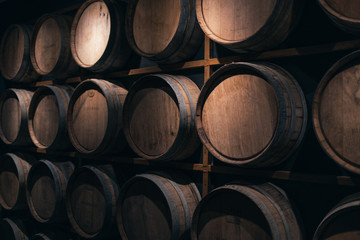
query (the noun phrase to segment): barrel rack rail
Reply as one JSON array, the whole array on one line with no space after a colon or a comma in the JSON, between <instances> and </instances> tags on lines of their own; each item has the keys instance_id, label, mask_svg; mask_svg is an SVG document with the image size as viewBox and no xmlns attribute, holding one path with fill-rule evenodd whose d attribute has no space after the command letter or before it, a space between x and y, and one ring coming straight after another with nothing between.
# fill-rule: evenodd
<instances>
[{"instance_id":1,"label":"barrel rack rail","mask_svg":"<svg viewBox=\"0 0 360 240\"><path fill-rule=\"evenodd\" d=\"M345 186L356 187L360 187L360 179L355 176L343 176L309 173L297 173L290 171L258 169L248 169L232 166L218 166L213 164L212 157L205 147L202 147L202 162L194 164L186 162L171 162L151 161L139 158L132 158L124 156L105 155L97 156L89 156L75 152L62 152L50 151L36 148L8 147L4 147L8 150L19 151L24 151L48 155L56 155L78 159L80 165L82 161L91 160L106 161L116 163L146 166L163 167L182 170L195 171L202 173L202 195L205 196L208 192L210 188L210 173L216 173L240 175L244 177L254 177L264 179L282 180L299 182ZM215 58L211 58L212 46L211 40L205 36L204 41L204 57L200 60L189 61L179 64L172 65L164 67L159 66L143 67L98 75L84 75L65 79L60 83L66 83L75 84L90 77L117 78L136 76L154 73L181 71L189 69L199 69L203 71L204 83L210 76L214 67L237 61L264 60L315 55L360 49L360 39L304 47L280 49L263 52L257 55L246 54L227 57ZM22 86L33 87L37 87L45 85L52 85L61 81L41 81ZM60 14L75 11L82 4L79 4L54 12Z\"/></svg>"}]
</instances>

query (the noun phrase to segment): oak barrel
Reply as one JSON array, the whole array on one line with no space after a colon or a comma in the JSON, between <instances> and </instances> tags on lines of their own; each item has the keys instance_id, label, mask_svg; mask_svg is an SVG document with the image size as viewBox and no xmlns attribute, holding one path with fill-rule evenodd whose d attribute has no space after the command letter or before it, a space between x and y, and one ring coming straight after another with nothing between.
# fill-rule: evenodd
<instances>
[{"instance_id":1,"label":"oak barrel","mask_svg":"<svg viewBox=\"0 0 360 240\"><path fill-rule=\"evenodd\" d=\"M79 168L74 172L69 181L66 192L66 202L67 214L71 224L77 234L85 238L94 238L105 239L107 235L112 234L115 227L115 223L116 201L117 201L119 192L117 180L112 169L106 166L94 166L86 165Z\"/></svg>"},{"instance_id":2,"label":"oak barrel","mask_svg":"<svg viewBox=\"0 0 360 240\"><path fill-rule=\"evenodd\" d=\"M290 33L297 21L302 10L304 1L300 0L232 0L225 2L221 0L196 0L196 12L199 23L202 29L207 36L214 41L236 52L259 51L265 50L273 47L281 43Z\"/></svg>"},{"instance_id":3,"label":"oak barrel","mask_svg":"<svg viewBox=\"0 0 360 240\"><path fill-rule=\"evenodd\" d=\"M27 116L28 118L28 111L31 99L33 92L28 90L22 89L16 89L10 88L3 92L0 98L0 136L2 140L5 144L14 145L31 145L31 141L28 129Z\"/></svg>"},{"instance_id":4,"label":"oak barrel","mask_svg":"<svg viewBox=\"0 0 360 240\"><path fill-rule=\"evenodd\" d=\"M313 120L315 132L320 144L326 153L337 163L344 168L355 173L360 174L360 152L359 148L360 140L360 117L357 113L360 109L360 85L358 80L360 76L359 74L360 64L360 51L355 51L341 59L333 65L323 77L316 90L313 103Z\"/></svg>"},{"instance_id":5,"label":"oak barrel","mask_svg":"<svg viewBox=\"0 0 360 240\"><path fill-rule=\"evenodd\" d=\"M266 63L251 63L239 62L223 66L212 75L202 88L197 105L196 114L196 125L200 138L204 145L217 159L230 164L247 167L264 167L273 166L282 162L292 155L302 141L306 129L307 119L307 109L305 100L302 90L294 78L287 72L277 65Z\"/></svg>"},{"instance_id":6,"label":"oak barrel","mask_svg":"<svg viewBox=\"0 0 360 240\"><path fill-rule=\"evenodd\" d=\"M31 167L28 175L26 189L27 201L31 214L38 222L45 223L61 222L67 219L65 208L65 201L66 187L69 179L75 168L74 164L70 162L51 162L47 160L40 160Z\"/></svg>"},{"instance_id":7,"label":"oak barrel","mask_svg":"<svg viewBox=\"0 0 360 240\"><path fill-rule=\"evenodd\" d=\"M33 95L30 103L28 115L28 128L32 141L38 148L47 149L65 149L70 147L71 145L68 135L66 121L68 105L71 96L74 89L68 85L53 85L51 86L43 86L38 88Z\"/></svg>"},{"instance_id":8,"label":"oak barrel","mask_svg":"<svg viewBox=\"0 0 360 240\"><path fill-rule=\"evenodd\" d=\"M61 230L61 229L57 229L53 231L46 231L38 233L34 235L29 239L32 240L73 240L78 239L73 236L73 234L68 234L68 233Z\"/></svg>"},{"instance_id":9,"label":"oak barrel","mask_svg":"<svg viewBox=\"0 0 360 240\"><path fill-rule=\"evenodd\" d=\"M29 82L33 81L37 79L39 75L34 70L30 58L30 41L33 29L33 27L28 25L22 24L13 24L8 27L3 36L1 41L0 52L0 68L2 75L5 79L17 82Z\"/></svg>"},{"instance_id":10,"label":"oak barrel","mask_svg":"<svg viewBox=\"0 0 360 240\"><path fill-rule=\"evenodd\" d=\"M198 96L200 91L196 84L189 78L182 76L177 76L162 74L154 74L145 76L136 81L129 90L128 94L125 101L123 115L124 133L128 143L135 153L142 157L147 159L168 160L174 160L183 159L191 155L197 149L199 142L195 126L195 109Z\"/></svg>"},{"instance_id":11,"label":"oak barrel","mask_svg":"<svg viewBox=\"0 0 360 240\"><path fill-rule=\"evenodd\" d=\"M191 240L235 239L258 240L256 239L299 240L303 239L301 228L299 224L300 220L293 210L286 193L281 189L270 183L265 183L253 185L246 184L236 184L234 183L217 188L204 197L198 205L195 210L191 227Z\"/></svg>"},{"instance_id":12,"label":"oak barrel","mask_svg":"<svg viewBox=\"0 0 360 240\"><path fill-rule=\"evenodd\" d=\"M126 17L126 33L130 46L140 55L162 64L170 64L183 61L195 55L203 40L203 34L197 22L195 8L195 0L131 0L129 2Z\"/></svg>"},{"instance_id":13,"label":"oak barrel","mask_svg":"<svg viewBox=\"0 0 360 240\"><path fill-rule=\"evenodd\" d=\"M26 183L29 171L32 165L35 161L31 156L25 155L18 153L6 153L1 156L0 165L0 203L3 208L7 210L12 210L23 209L27 208L26 197Z\"/></svg>"},{"instance_id":14,"label":"oak barrel","mask_svg":"<svg viewBox=\"0 0 360 240\"><path fill-rule=\"evenodd\" d=\"M124 88L104 80L89 79L80 83L76 88L72 95L68 106L67 123L70 139L74 147L79 151L83 153L94 154L115 151L119 151L123 149L126 143L123 135L122 112L123 106L127 92Z\"/></svg>"},{"instance_id":15,"label":"oak barrel","mask_svg":"<svg viewBox=\"0 0 360 240\"><path fill-rule=\"evenodd\" d=\"M341 200L337 205L333 207L320 223L314 235L313 240L327 239L336 240L353 240L360 239L360 228L359 224L360 216L360 193L355 193Z\"/></svg>"},{"instance_id":16,"label":"oak barrel","mask_svg":"<svg viewBox=\"0 0 360 240\"><path fill-rule=\"evenodd\" d=\"M69 16L52 14L46 14L38 19L34 27L33 35L31 41L30 55L33 66L36 72L41 75L47 75L59 78L67 77L79 70L79 68L72 57L70 45L70 31L73 18Z\"/></svg>"},{"instance_id":17,"label":"oak barrel","mask_svg":"<svg viewBox=\"0 0 360 240\"><path fill-rule=\"evenodd\" d=\"M126 6L125 1L105 0L87 0L78 10L74 19L71 31L71 48L72 54L77 64L82 67L95 72L100 72L112 70L123 67L127 62L132 52L126 39L124 26Z\"/></svg>"},{"instance_id":18,"label":"oak barrel","mask_svg":"<svg viewBox=\"0 0 360 240\"><path fill-rule=\"evenodd\" d=\"M360 2L356 0L349 0L345 1L341 0L317 0L321 8L335 25L341 29L345 31L350 33L360 35L360 14L358 10L360 7Z\"/></svg>"},{"instance_id":19,"label":"oak barrel","mask_svg":"<svg viewBox=\"0 0 360 240\"><path fill-rule=\"evenodd\" d=\"M4 240L29 240L26 230L21 221L22 220L16 220L8 218L4 218L0 220L0 227L1 239Z\"/></svg>"},{"instance_id":20,"label":"oak barrel","mask_svg":"<svg viewBox=\"0 0 360 240\"><path fill-rule=\"evenodd\" d=\"M185 176L181 175L158 173L147 173L137 175L126 182L121 190L118 203L117 218L117 223L122 239L134 240L141 239L145 240L160 239L190 239L189 231L193 213L197 205L201 198L197 188L193 182Z\"/></svg>"}]
</instances>

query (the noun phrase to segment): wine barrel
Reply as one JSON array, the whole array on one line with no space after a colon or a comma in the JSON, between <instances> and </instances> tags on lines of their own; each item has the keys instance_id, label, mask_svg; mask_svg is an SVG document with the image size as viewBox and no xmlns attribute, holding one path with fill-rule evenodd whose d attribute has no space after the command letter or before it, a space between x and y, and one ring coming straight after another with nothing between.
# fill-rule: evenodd
<instances>
[{"instance_id":1,"label":"wine barrel","mask_svg":"<svg viewBox=\"0 0 360 240\"><path fill-rule=\"evenodd\" d=\"M28 117L28 128L32 141L38 148L47 149L65 149L70 147L71 145L68 134L66 123L67 110L71 95L74 89L70 86L66 85L55 85L51 86L42 86L37 89L32 97L29 108Z\"/></svg>"},{"instance_id":2,"label":"wine barrel","mask_svg":"<svg viewBox=\"0 0 360 240\"><path fill-rule=\"evenodd\" d=\"M194 213L191 228L191 240L240 239L253 240L257 239L298 240L304 239L299 223L301 222L295 214L285 192L271 183L265 183L256 185L230 184L217 188L204 197L198 205Z\"/></svg>"},{"instance_id":3,"label":"wine barrel","mask_svg":"<svg viewBox=\"0 0 360 240\"><path fill-rule=\"evenodd\" d=\"M61 222L67 219L65 208L65 199L66 187L69 179L75 168L73 163L69 162L51 162L47 160L41 160L34 164L31 168L28 175L26 189L27 201L31 214L37 221L42 223Z\"/></svg>"},{"instance_id":4,"label":"wine barrel","mask_svg":"<svg viewBox=\"0 0 360 240\"><path fill-rule=\"evenodd\" d=\"M28 90L22 89L16 89L10 88L3 92L0 98L0 137L5 144L17 146L27 145L31 145L31 140L28 129L27 116L28 118L28 111L31 99L33 92Z\"/></svg>"},{"instance_id":5,"label":"wine barrel","mask_svg":"<svg viewBox=\"0 0 360 240\"><path fill-rule=\"evenodd\" d=\"M119 197L117 215L117 223L122 239L134 240L141 239L145 240L160 239L190 239L189 232L192 216L196 206L201 198L195 184L184 176L180 175L177 176L173 174L170 177L163 173L157 174L149 173L135 176L125 183L121 190Z\"/></svg>"},{"instance_id":6,"label":"wine barrel","mask_svg":"<svg viewBox=\"0 0 360 240\"><path fill-rule=\"evenodd\" d=\"M37 79L39 75L34 70L30 58L30 41L32 33L33 27L28 25L20 24L13 24L8 27L4 34L2 38L0 50L0 69L3 77L8 80L18 82L29 82L33 81Z\"/></svg>"},{"instance_id":7,"label":"wine barrel","mask_svg":"<svg viewBox=\"0 0 360 240\"><path fill-rule=\"evenodd\" d=\"M113 151L119 151L123 149L126 143L123 135L122 112L122 108L127 92L124 88L104 80L90 79L79 84L76 88L72 95L68 106L67 123L70 139L74 147L80 152L90 154L103 153Z\"/></svg>"},{"instance_id":8,"label":"wine barrel","mask_svg":"<svg viewBox=\"0 0 360 240\"><path fill-rule=\"evenodd\" d=\"M260 64L240 62L226 65L222 67L211 76L202 89L198 100L196 112L196 125L200 138L204 145L217 159L230 164L247 167L264 167L273 166L282 162L292 155L302 141L305 132L307 120L307 109L305 100L302 90L294 78L287 72L278 66L266 63Z\"/></svg>"},{"instance_id":9,"label":"wine barrel","mask_svg":"<svg viewBox=\"0 0 360 240\"><path fill-rule=\"evenodd\" d=\"M2 155L0 163L0 203L3 208L7 210L12 210L23 209L27 208L26 199L26 183L29 171L31 167L35 160L30 156L24 155L19 153L15 154L11 153L7 153Z\"/></svg>"},{"instance_id":10,"label":"wine barrel","mask_svg":"<svg viewBox=\"0 0 360 240\"><path fill-rule=\"evenodd\" d=\"M126 139L133 151L142 157L147 159L168 160L174 160L183 159L191 155L199 146L199 142L195 126L195 109L198 96L200 91L196 84L186 77L182 76L178 76L154 74L145 76L136 81L129 90L128 94L125 101L123 114L124 132Z\"/></svg>"},{"instance_id":11,"label":"wine barrel","mask_svg":"<svg viewBox=\"0 0 360 240\"><path fill-rule=\"evenodd\" d=\"M304 1L292 0L230 0L225 3L221 0L196 0L196 12L199 23L203 31L209 38L218 43L233 51L239 52L260 51L274 47L284 41L298 20L302 10Z\"/></svg>"},{"instance_id":12,"label":"wine barrel","mask_svg":"<svg viewBox=\"0 0 360 240\"><path fill-rule=\"evenodd\" d=\"M16 220L8 218L5 218L0 220L0 225L1 239L4 240L29 240L29 238L25 229L20 220Z\"/></svg>"},{"instance_id":13,"label":"wine barrel","mask_svg":"<svg viewBox=\"0 0 360 240\"><path fill-rule=\"evenodd\" d=\"M203 34L196 19L195 4L195 0L133 0L129 2L126 17L126 34L130 45L138 54L161 64L170 64L183 61L193 56L197 51L203 41Z\"/></svg>"},{"instance_id":14,"label":"wine barrel","mask_svg":"<svg viewBox=\"0 0 360 240\"><path fill-rule=\"evenodd\" d=\"M360 6L360 2L356 0L349 0L345 1L341 0L317 0L321 8L335 25L339 28L349 33L360 35L360 14L357 10Z\"/></svg>"},{"instance_id":15,"label":"wine barrel","mask_svg":"<svg viewBox=\"0 0 360 240\"><path fill-rule=\"evenodd\" d=\"M75 240L75 236L72 236L72 234L70 234L60 230L61 229L56 229L58 230L50 231L46 231L39 233L36 234L31 237L30 240Z\"/></svg>"},{"instance_id":16,"label":"wine barrel","mask_svg":"<svg viewBox=\"0 0 360 240\"><path fill-rule=\"evenodd\" d=\"M360 65L360 51L356 51L341 59L333 65L323 77L316 90L313 103L313 120L315 132L320 144L326 153L337 163L344 168L355 173L360 174L360 151L358 147L360 143L360 116L358 116L357 111L360 111L360 85L358 81Z\"/></svg>"},{"instance_id":17,"label":"wine barrel","mask_svg":"<svg viewBox=\"0 0 360 240\"><path fill-rule=\"evenodd\" d=\"M103 0L87 0L78 10L74 19L71 31L71 48L72 54L77 64L82 67L95 72L99 72L108 71L123 67L127 62L131 54L131 49L128 45L125 34L124 26L126 6L125 1Z\"/></svg>"},{"instance_id":18,"label":"wine barrel","mask_svg":"<svg viewBox=\"0 0 360 240\"><path fill-rule=\"evenodd\" d=\"M36 72L41 75L46 75L61 78L67 77L79 70L78 66L75 62L72 56L70 46L70 33L73 17L53 14L46 14L37 20L35 25L31 42L30 55L33 66Z\"/></svg>"},{"instance_id":19,"label":"wine barrel","mask_svg":"<svg viewBox=\"0 0 360 240\"><path fill-rule=\"evenodd\" d=\"M105 168L86 165L79 168L74 172L69 181L66 192L66 204L68 217L76 233L85 238L98 238L103 239L108 235L113 233L112 229L115 227L115 220L116 202L118 198L119 190L113 172L109 171Z\"/></svg>"},{"instance_id":20,"label":"wine barrel","mask_svg":"<svg viewBox=\"0 0 360 240\"><path fill-rule=\"evenodd\" d=\"M336 240L353 240L360 239L360 229L359 225L360 207L360 193L356 193L349 196L343 199L332 209L329 212L324 218L319 225L314 235L313 240L327 239Z\"/></svg>"}]
</instances>

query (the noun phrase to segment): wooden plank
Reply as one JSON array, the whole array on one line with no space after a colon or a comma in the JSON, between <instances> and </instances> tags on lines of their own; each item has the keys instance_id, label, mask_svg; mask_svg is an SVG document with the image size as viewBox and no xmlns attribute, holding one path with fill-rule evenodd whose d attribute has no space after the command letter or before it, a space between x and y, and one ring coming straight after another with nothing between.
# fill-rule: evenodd
<instances>
[{"instance_id":1,"label":"wooden plank","mask_svg":"<svg viewBox=\"0 0 360 240\"><path fill-rule=\"evenodd\" d=\"M268 179L284 180L289 181L302 182L322 184L338 185L349 186L359 186L360 182L360 179L353 178L349 176L341 176L318 174L296 173L289 171L274 171L270 170L250 169L239 168L235 167L219 166L211 166L209 170L211 172L218 173L239 175L249 177L256 177Z\"/></svg>"}]
</instances>

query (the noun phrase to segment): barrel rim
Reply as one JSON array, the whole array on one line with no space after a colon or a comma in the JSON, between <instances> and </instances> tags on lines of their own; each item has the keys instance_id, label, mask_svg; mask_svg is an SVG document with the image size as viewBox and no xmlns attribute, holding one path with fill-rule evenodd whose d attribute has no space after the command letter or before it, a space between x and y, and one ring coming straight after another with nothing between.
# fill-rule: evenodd
<instances>
[{"instance_id":1,"label":"barrel rim","mask_svg":"<svg viewBox=\"0 0 360 240\"><path fill-rule=\"evenodd\" d=\"M43 75L56 75L63 66L64 63L61 60L66 58L68 54L66 52L71 50L66 48L67 42L70 37L70 30L63 15L56 14L52 14L48 13L43 15L36 21L32 35L30 43L30 58L34 69L38 74ZM61 47L59 50L59 56L56 63L52 69L47 71L41 69L39 65L35 56L35 47L38 33L44 23L49 19L53 19L57 24L62 36L61 37ZM65 32L60 30L65 29Z\"/></svg>"},{"instance_id":2,"label":"barrel rim","mask_svg":"<svg viewBox=\"0 0 360 240\"><path fill-rule=\"evenodd\" d=\"M317 0L321 8L324 12L333 16L342 21L351 22L351 23L360 24L360 18L358 19L350 17L345 16L343 15L339 12L334 9L324 0Z\"/></svg>"},{"instance_id":3,"label":"barrel rim","mask_svg":"<svg viewBox=\"0 0 360 240\"><path fill-rule=\"evenodd\" d=\"M288 1L286 0L285 1L281 0L277 0L272 12L269 17L266 21L265 23L257 32L245 39L240 41L236 40L225 40L213 33L207 25L203 14L202 1L204 0L196 0L196 13L199 24L204 33L211 39L216 42L223 45L231 45L240 43L244 44L251 41L259 36L266 34L266 28L268 25L272 25L276 20L278 18L278 14L281 12L284 7L289 5L289 3L291 7L293 3L293 0Z\"/></svg>"},{"instance_id":4,"label":"barrel rim","mask_svg":"<svg viewBox=\"0 0 360 240\"><path fill-rule=\"evenodd\" d=\"M8 161L8 163L12 165L16 169L16 173L15 173L18 178L18 190L15 203L13 206L9 206L7 202L3 199L2 195L0 193L0 203L3 208L7 210L11 210L16 209L18 205L21 200L19 197L21 194L22 189L26 186L25 180L25 176L22 174L18 174L22 171L24 171L23 165L21 163L22 159L20 157L13 153L6 153L1 156L0 166L6 162L4 161ZM2 172L2 168L0 168L0 172Z\"/></svg>"},{"instance_id":5,"label":"barrel rim","mask_svg":"<svg viewBox=\"0 0 360 240\"><path fill-rule=\"evenodd\" d=\"M179 217L176 210L176 206L169 190L165 186L165 184L160 180L163 179L169 182L169 180L159 174L151 173L142 173L144 174L139 174L131 178L122 186L117 203L116 221L118 230L122 238L127 239L127 237L122 218L122 204L125 199L126 194L129 189L135 182L140 181L146 181L150 183L156 187L164 198L166 202L169 212L171 222L170 225L171 229L174 230L171 234L172 238L170 239L179 239L179 230L175 227L179 225Z\"/></svg>"},{"instance_id":6,"label":"barrel rim","mask_svg":"<svg viewBox=\"0 0 360 240\"><path fill-rule=\"evenodd\" d=\"M34 93L30 102L28 112L28 128L30 136L32 141L38 148L45 149L53 149L57 147L60 143L64 145L63 138L65 135L66 137L68 133L66 123L67 112L67 108L70 98L69 93L62 87L70 87L71 91L73 91L72 87L63 85L64 86L58 85L45 85L47 86L42 86L37 89ZM55 96L56 100L56 104L58 108L59 120L59 124L57 127L57 132L55 137L50 145L45 145L40 142L36 136L33 126L33 118L39 102L47 95L41 95L50 93Z\"/></svg>"},{"instance_id":7,"label":"barrel rim","mask_svg":"<svg viewBox=\"0 0 360 240\"><path fill-rule=\"evenodd\" d=\"M180 130L181 126L187 126L187 117L188 113L185 106L185 97L189 99L189 96L183 96L176 90L180 88L175 84L171 81L177 81L172 75L160 74L150 74L140 78L133 84L129 90L125 100L123 111L123 116L124 134L130 147L139 155L147 159L158 160L162 160L167 159L172 156L174 151L182 140L186 132ZM138 92L138 91L149 87L145 86L144 88L144 83L148 83L155 78L164 83L175 95L176 99L172 99L178 104L180 114L179 119L179 126L176 137L171 145L166 152L160 154L154 155L150 155L144 152L133 140L131 136L130 129L130 122L129 118L130 104L134 97Z\"/></svg>"},{"instance_id":8,"label":"barrel rim","mask_svg":"<svg viewBox=\"0 0 360 240\"><path fill-rule=\"evenodd\" d=\"M171 40L168 44L161 52L152 54L142 51L137 45L135 41L133 30L133 21L136 9L137 3L138 5L139 0L135 0L133 1L129 1L127 8L125 22L125 31L128 42L132 49L140 55L154 60L160 59L165 59L169 57L175 53L177 49L181 46L182 42L176 39L184 39L184 34L188 25L189 20L188 19L190 12L189 5L188 7L189 2L186 0L180 0L181 7L180 14L179 22L176 31Z\"/></svg>"},{"instance_id":9,"label":"barrel rim","mask_svg":"<svg viewBox=\"0 0 360 240\"><path fill-rule=\"evenodd\" d=\"M193 215L191 226L191 235L192 239L197 240L198 238L198 223L201 213L201 212L208 202L219 193L231 193L240 194L255 204L261 212L263 216L266 220L272 235L273 239L279 239L280 233L271 213L266 206L267 204L260 199L258 199L255 195L251 195L255 192L262 194L259 191L248 186L241 185L237 185L231 184L233 185L225 185L217 188L208 193L198 204Z\"/></svg>"},{"instance_id":10,"label":"barrel rim","mask_svg":"<svg viewBox=\"0 0 360 240\"><path fill-rule=\"evenodd\" d=\"M17 99L19 103L20 115L20 123L18 127L18 132L16 138L12 141L8 140L5 135L2 128L2 122L0 117L0 137L2 141L6 144L11 145L15 145L19 142L20 142L22 137L25 137L22 135L26 135L28 131L27 126L27 121L28 109L26 101L21 93L23 92L27 97L31 97L29 96L28 95L28 90L22 89L11 88L7 89L1 94L0 99L0 113L2 112L3 104L4 101L8 98L13 97Z\"/></svg>"},{"instance_id":11,"label":"barrel rim","mask_svg":"<svg viewBox=\"0 0 360 240\"><path fill-rule=\"evenodd\" d=\"M357 164L341 156L332 146L328 141L320 123L320 110L321 96L327 85L336 74L340 71L348 68L354 65L353 61L358 62L360 57L360 50L357 50L343 57L331 66L325 74L319 83L317 87L314 95L312 116L313 128L317 139L321 147L330 158L336 163L347 170L352 172L356 174L360 174L360 164Z\"/></svg>"},{"instance_id":12,"label":"barrel rim","mask_svg":"<svg viewBox=\"0 0 360 240\"><path fill-rule=\"evenodd\" d=\"M66 190L66 200L65 198L66 206L66 210L68 218L74 229L80 236L87 238L94 238L99 236L106 235L110 226L106 227L106 226L113 221L114 215L113 211L117 211L112 207L106 207L103 222L103 224L98 232L91 234L84 231L75 220L72 210L71 201L70 197L74 182L76 183L76 181L80 174L85 173L92 175L98 184L102 191L105 201L105 206L116 206L116 200L114 183L111 181L112 185L110 186L102 183L110 179L110 178L106 173L99 169L93 166L89 165L84 165L74 171L69 180Z\"/></svg>"},{"instance_id":13,"label":"barrel rim","mask_svg":"<svg viewBox=\"0 0 360 240\"><path fill-rule=\"evenodd\" d=\"M242 62L235 62L223 66L211 75L207 82L204 85L199 96L196 108L196 116L195 121L200 140L213 156L224 162L236 165L245 165L259 158L259 156L263 155L267 152L271 151L273 147L273 143L282 136L282 130L285 126L286 118L281 118L282 112L286 110L284 93L280 89L279 84L271 74L258 68L261 64ZM242 74L246 73L258 76L271 85L275 91L278 102L278 115L277 124L273 136L263 150L262 150L255 155L245 159L231 158L222 154L222 153L213 147L205 132L202 122L202 114L203 106L212 89L214 89L224 80L229 76L233 76L234 73L238 74Z\"/></svg>"},{"instance_id":14,"label":"barrel rim","mask_svg":"<svg viewBox=\"0 0 360 240\"><path fill-rule=\"evenodd\" d=\"M37 162L33 164L28 174L26 185L26 197L30 212L32 215L38 222L43 223L53 222L57 216L53 214L58 212L60 208L60 204L62 201L62 189L61 184L63 183L57 168L55 164L50 161L45 159L42 159ZM40 216L36 211L33 204L32 197L30 193L30 189L32 186L34 181L38 180L38 177L34 179L34 175L40 166L41 167L44 166L44 168L53 180L54 184L55 196L56 197L54 210L49 218L44 218Z\"/></svg>"},{"instance_id":15,"label":"barrel rim","mask_svg":"<svg viewBox=\"0 0 360 240\"><path fill-rule=\"evenodd\" d=\"M30 47L30 37L28 33L24 28L27 27L23 24L11 24L7 29L4 34L1 41L0 50L1 54L4 50L5 46L4 47L5 40L8 36L8 35L14 28L18 28L23 33L24 41L24 51L21 62L20 67L15 75L16 76L10 76L6 73L4 65L4 61L0 60L0 66L1 72L4 78L8 80L18 80L23 75L24 75L27 68L27 67L32 64L26 62L26 59L30 59L30 55L29 51L25 51Z\"/></svg>"},{"instance_id":16,"label":"barrel rim","mask_svg":"<svg viewBox=\"0 0 360 240\"><path fill-rule=\"evenodd\" d=\"M5 223L12 229L13 229L12 233L14 234L14 239L27 239L26 235L24 234L16 222L15 222L10 218L7 217L0 220L1 224L0 222L1 225ZM14 230L19 230L17 231Z\"/></svg>"},{"instance_id":17,"label":"barrel rim","mask_svg":"<svg viewBox=\"0 0 360 240\"><path fill-rule=\"evenodd\" d=\"M77 11L75 16L71 27L70 42L70 46L72 55L76 63L81 67L95 72L107 70L102 66L107 64L109 65L116 60L114 57L120 50L120 45L117 40L121 39L122 31L110 31L108 42L104 51L102 55L97 62L91 65L89 64L85 64L80 58L77 53L76 43L75 39L78 23L81 17L84 12L89 6L95 2L103 2L107 6L110 16L111 26L121 26L124 21L121 16L124 15L123 11L118 3L112 0L86 0L80 7Z\"/></svg>"},{"instance_id":18,"label":"barrel rim","mask_svg":"<svg viewBox=\"0 0 360 240\"><path fill-rule=\"evenodd\" d=\"M333 220L345 213L351 212L355 210L356 210L360 211L360 199L358 198L352 201L343 203L342 202L344 199L338 203L335 207L330 210L323 219L318 226L315 232L313 239L315 240L320 239L320 237L323 233L324 229L326 229L329 223Z\"/></svg>"},{"instance_id":19,"label":"barrel rim","mask_svg":"<svg viewBox=\"0 0 360 240\"><path fill-rule=\"evenodd\" d=\"M117 136L122 128L122 123L118 121L114 121L114 119L122 119L122 113L121 109L122 105L120 101L117 96L113 100L111 93L108 89L112 89L111 83L105 80L92 78L81 82L75 89L72 95L68 104L67 117L67 124L68 132L70 140L75 148L79 151L83 153L90 154L94 154L102 152L106 150L106 148L110 146L112 141L114 137L114 132L107 131L110 129L116 129L116 134ZM105 97L108 110L113 109L119 108L119 112L112 111L108 111L108 117L106 130L103 138L99 145L94 149L87 149L80 144L74 132L72 121L72 116L74 104L75 102L82 93L91 89L96 89ZM90 88L87 87L90 86Z\"/></svg>"}]
</instances>

